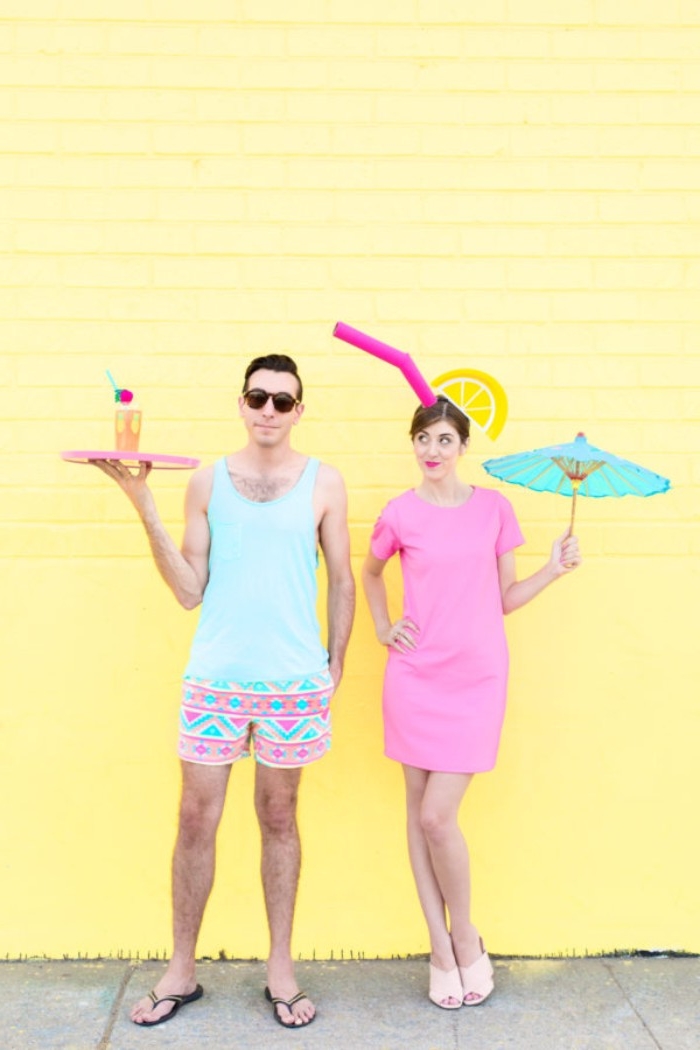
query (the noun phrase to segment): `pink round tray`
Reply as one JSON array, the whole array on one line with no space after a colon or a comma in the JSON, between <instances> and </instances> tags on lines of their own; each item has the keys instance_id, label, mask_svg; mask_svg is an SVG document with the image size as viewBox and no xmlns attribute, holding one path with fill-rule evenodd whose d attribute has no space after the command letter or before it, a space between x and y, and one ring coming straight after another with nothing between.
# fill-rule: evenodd
<instances>
[{"instance_id":1,"label":"pink round tray","mask_svg":"<svg viewBox=\"0 0 700 1050\"><path fill-rule=\"evenodd\" d=\"M193 469L199 466L200 460L195 458L180 456L146 452L135 452L123 450L71 450L61 452L61 457L67 461L84 464L93 463L97 460L118 460L127 465L136 465L142 462L148 462L152 464L154 469Z\"/></svg>"}]
</instances>

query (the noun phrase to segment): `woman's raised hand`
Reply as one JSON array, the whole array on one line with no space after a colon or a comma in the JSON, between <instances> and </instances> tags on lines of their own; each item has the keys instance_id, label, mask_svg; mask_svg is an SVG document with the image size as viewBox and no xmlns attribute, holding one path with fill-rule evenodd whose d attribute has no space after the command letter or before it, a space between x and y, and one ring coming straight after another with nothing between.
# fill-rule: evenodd
<instances>
[{"instance_id":1,"label":"woman's raised hand","mask_svg":"<svg viewBox=\"0 0 700 1050\"><path fill-rule=\"evenodd\" d=\"M550 559L550 564L556 575L561 575L572 571L582 565L582 559L579 549L578 539L567 531L555 540L553 544Z\"/></svg>"}]
</instances>

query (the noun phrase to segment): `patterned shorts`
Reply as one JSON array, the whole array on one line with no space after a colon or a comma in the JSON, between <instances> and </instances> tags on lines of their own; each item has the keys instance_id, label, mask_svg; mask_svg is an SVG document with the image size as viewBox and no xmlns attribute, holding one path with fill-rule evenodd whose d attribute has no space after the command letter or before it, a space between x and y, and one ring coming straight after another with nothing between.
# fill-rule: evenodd
<instances>
[{"instance_id":1,"label":"patterned shorts","mask_svg":"<svg viewBox=\"0 0 700 1050\"><path fill-rule=\"evenodd\" d=\"M183 760L208 765L231 764L253 752L257 761L264 765L278 767L302 767L323 756L330 747L331 731L330 702L334 689L330 674L326 672L299 680L237 683L231 681L209 680L186 676L183 680L178 753Z\"/></svg>"}]
</instances>

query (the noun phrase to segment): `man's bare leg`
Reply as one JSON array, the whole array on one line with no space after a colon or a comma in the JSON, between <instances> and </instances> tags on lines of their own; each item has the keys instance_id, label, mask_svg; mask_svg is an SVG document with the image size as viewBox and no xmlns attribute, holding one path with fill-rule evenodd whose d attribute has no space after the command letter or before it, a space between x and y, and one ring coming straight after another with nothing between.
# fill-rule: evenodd
<instances>
[{"instance_id":1,"label":"man's bare leg","mask_svg":"<svg viewBox=\"0 0 700 1050\"><path fill-rule=\"evenodd\" d=\"M256 769L255 794L255 806L262 836L262 879L270 936L270 951L267 964L268 986L272 997L290 1000L300 991L295 978L291 952L292 927L301 860L301 850L296 817L296 808L301 769L279 769L257 764ZM315 1007L307 997L292 1006L292 1013L282 1007L276 1007L281 1020L290 1026L307 1023L315 1016Z\"/></svg>"},{"instance_id":2,"label":"man's bare leg","mask_svg":"<svg viewBox=\"0 0 700 1050\"><path fill-rule=\"evenodd\" d=\"M206 766L182 761L182 793L180 805L179 828L172 861L173 953L165 973L154 989L156 997L189 994L195 990L195 961L196 945L204 911L214 880L216 834L222 813L231 766ZM134 1023L153 1022L173 1010L173 1002L168 1001L155 1008L147 996L134 1005L130 1015Z\"/></svg>"}]
</instances>

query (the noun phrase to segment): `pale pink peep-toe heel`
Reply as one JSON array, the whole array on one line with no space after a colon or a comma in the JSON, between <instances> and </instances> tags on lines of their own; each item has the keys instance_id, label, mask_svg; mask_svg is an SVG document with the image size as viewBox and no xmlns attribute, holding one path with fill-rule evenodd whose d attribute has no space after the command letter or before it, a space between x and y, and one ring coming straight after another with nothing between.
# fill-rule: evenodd
<instances>
[{"instance_id":1,"label":"pale pink peep-toe heel","mask_svg":"<svg viewBox=\"0 0 700 1050\"><path fill-rule=\"evenodd\" d=\"M458 1009L462 1006L463 990L458 966L449 971L444 971L430 963L430 974L429 997L434 1004L443 1009ZM448 1002L451 998L455 1002Z\"/></svg>"},{"instance_id":2,"label":"pale pink peep-toe heel","mask_svg":"<svg viewBox=\"0 0 700 1050\"><path fill-rule=\"evenodd\" d=\"M480 939L482 954L475 962L468 967L460 967L459 971L463 990L463 1006L474 1006L482 1004L494 990L493 969L488 953L484 949L483 941Z\"/></svg>"}]
</instances>

